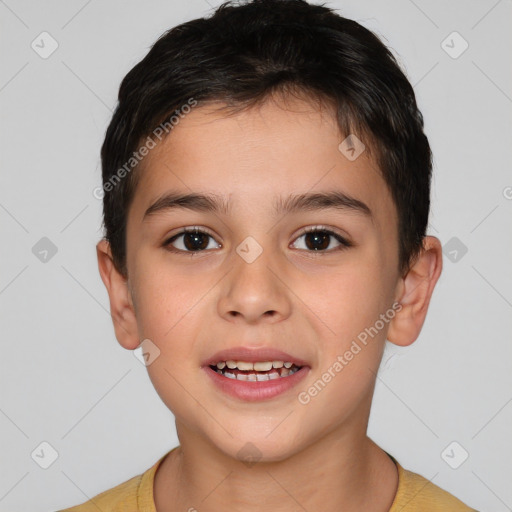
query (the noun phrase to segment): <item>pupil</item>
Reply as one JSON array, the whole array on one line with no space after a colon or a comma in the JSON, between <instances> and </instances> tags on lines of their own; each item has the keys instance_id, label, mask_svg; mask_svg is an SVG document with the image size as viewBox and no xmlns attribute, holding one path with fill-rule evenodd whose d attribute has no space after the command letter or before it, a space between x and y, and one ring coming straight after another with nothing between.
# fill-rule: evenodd
<instances>
[{"instance_id":1,"label":"pupil","mask_svg":"<svg viewBox=\"0 0 512 512\"><path fill-rule=\"evenodd\" d=\"M320 232L315 232L307 233L306 238L306 244L309 249L317 250L326 248L329 246L329 242L328 238L331 236L329 234ZM320 242L321 242L321 247L315 246L314 244ZM313 240L313 246L307 241Z\"/></svg>"}]
</instances>

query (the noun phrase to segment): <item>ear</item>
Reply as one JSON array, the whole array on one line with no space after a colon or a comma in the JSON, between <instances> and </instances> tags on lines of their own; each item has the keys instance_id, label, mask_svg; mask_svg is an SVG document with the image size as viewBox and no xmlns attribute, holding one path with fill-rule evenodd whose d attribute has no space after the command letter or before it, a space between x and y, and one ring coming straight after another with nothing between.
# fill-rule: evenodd
<instances>
[{"instance_id":1,"label":"ear","mask_svg":"<svg viewBox=\"0 0 512 512\"><path fill-rule=\"evenodd\" d=\"M99 273L108 293L110 302L110 310L117 340L126 349L133 350L137 348L140 344L138 333L135 311L131 294L127 279L117 270L114 264L111 252L110 244L107 240L103 239L96 245Z\"/></svg>"},{"instance_id":2,"label":"ear","mask_svg":"<svg viewBox=\"0 0 512 512\"><path fill-rule=\"evenodd\" d=\"M387 338L390 342L400 346L406 346L411 344L418 338L425 320L430 300L434 289L442 270L442 247L440 242L436 237L426 236L423 240L423 248L405 277L401 278L398 288L397 300L402 306L390 323Z\"/></svg>"}]
</instances>

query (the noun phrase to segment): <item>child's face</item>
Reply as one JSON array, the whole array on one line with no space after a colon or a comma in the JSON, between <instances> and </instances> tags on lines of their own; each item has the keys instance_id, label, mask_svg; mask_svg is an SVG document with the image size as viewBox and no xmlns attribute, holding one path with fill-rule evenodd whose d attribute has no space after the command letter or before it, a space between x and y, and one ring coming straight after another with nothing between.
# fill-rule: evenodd
<instances>
[{"instance_id":1,"label":"child's face","mask_svg":"<svg viewBox=\"0 0 512 512\"><path fill-rule=\"evenodd\" d=\"M278 460L299 451L336 430L354 440L365 432L373 388L389 324L378 320L391 311L399 292L397 213L386 184L366 150L352 162L338 148L342 140L333 117L324 110L322 115L313 104L290 99L286 107L272 102L229 118L199 106L177 124L170 136L147 156L127 223L127 264L130 288L133 294L139 341L150 339L161 353L147 368L158 394L175 415L180 438L199 435L233 457L248 442L254 443L264 460ZM292 377L283 377L262 383L242 382L216 374L206 364L216 353L238 347L253 349L270 348L288 353L285 359L305 361L305 367L294 375L291 387L278 382ZM278 198L336 191L364 203L372 214L359 207L302 208L297 211L275 214L273 205ZM230 212L195 211L183 208L161 209L143 218L147 209L164 194L216 194L230 204ZM211 235L198 238L179 236L166 247L163 243L186 228L195 226ZM363 344L357 335L384 323L383 327ZM322 228L336 232L353 245L345 248L335 237L321 232ZM256 387L271 389L272 397L259 399L252 392ZM316 226L318 234L304 235L304 228ZM320 379L317 392L308 390ZM250 236L249 246L241 243ZM259 360L282 359L270 356Z\"/></svg>"}]
</instances>

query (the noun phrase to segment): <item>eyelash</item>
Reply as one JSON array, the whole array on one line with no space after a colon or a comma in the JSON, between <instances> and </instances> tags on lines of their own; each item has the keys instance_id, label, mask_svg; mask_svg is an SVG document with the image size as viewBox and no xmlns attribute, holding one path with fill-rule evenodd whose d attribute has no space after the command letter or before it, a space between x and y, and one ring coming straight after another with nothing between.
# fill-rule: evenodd
<instances>
[{"instance_id":1,"label":"eyelash","mask_svg":"<svg viewBox=\"0 0 512 512\"><path fill-rule=\"evenodd\" d=\"M340 244L339 246L333 249L323 250L310 250L300 249L301 251L305 251L314 255L319 255L323 253L330 253L347 249L353 246L353 243L348 240L337 233L323 226L313 226L304 229L295 239L294 241L305 235L312 233L322 233L330 236L336 239ZM196 227L187 227L180 232L174 235L165 241L163 245L165 248L171 252L181 254L189 254L192 256L206 251L206 249L195 251L187 251L180 249L172 248L172 243L181 236L188 233L203 234L215 238L211 233L203 229Z\"/></svg>"}]
</instances>

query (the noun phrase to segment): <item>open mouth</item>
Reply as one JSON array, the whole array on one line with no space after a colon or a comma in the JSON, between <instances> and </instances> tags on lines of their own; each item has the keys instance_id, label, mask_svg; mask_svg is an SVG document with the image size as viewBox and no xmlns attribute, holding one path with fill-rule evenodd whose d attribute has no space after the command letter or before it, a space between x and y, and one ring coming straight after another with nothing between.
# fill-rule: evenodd
<instances>
[{"instance_id":1,"label":"open mouth","mask_svg":"<svg viewBox=\"0 0 512 512\"><path fill-rule=\"evenodd\" d=\"M212 370L225 377L234 380L259 382L284 378L289 376L300 370L303 366L299 366L292 362L284 361L272 361L250 362L229 360L227 361L220 361L215 364L209 365Z\"/></svg>"}]
</instances>

